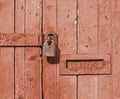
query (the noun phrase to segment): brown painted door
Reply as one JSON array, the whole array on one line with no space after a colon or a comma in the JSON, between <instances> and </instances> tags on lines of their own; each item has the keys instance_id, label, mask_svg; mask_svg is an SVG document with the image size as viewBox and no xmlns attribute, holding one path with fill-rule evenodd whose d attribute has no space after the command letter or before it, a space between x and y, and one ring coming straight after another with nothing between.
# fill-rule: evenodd
<instances>
[{"instance_id":1,"label":"brown painted door","mask_svg":"<svg viewBox=\"0 0 120 99\"><path fill-rule=\"evenodd\" d=\"M119 61L120 57L120 35L119 31L120 27L120 0L0 0L0 99L120 99L120 65ZM42 51L43 45L42 39L43 35L50 31L55 31L58 36L58 40L57 57L53 58L42 57Z\"/></svg>"},{"instance_id":2,"label":"brown painted door","mask_svg":"<svg viewBox=\"0 0 120 99\"><path fill-rule=\"evenodd\" d=\"M43 91L44 99L120 99L119 88L119 71L120 73L119 66L119 51L118 40L116 43L116 37L119 41L119 34L117 29L119 29L118 23L119 15L120 2L117 0L43 0L43 33L53 30L57 32L58 36L58 49L57 64L53 64L48 63L46 59L43 59ZM52 57L51 59L51 63L53 62Z\"/></svg>"},{"instance_id":3,"label":"brown painted door","mask_svg":"<svg viewBox=\"0 0 120 99\"><path fill-rule=\"evenodd\" d=\"M41 92L42 92L41 87L41 56L40 58L41 50L40 45L41 40L40 36L41 32L41 0L0 0L0 50L0 99L42 99Z\"/></svg>"}]
</instances>

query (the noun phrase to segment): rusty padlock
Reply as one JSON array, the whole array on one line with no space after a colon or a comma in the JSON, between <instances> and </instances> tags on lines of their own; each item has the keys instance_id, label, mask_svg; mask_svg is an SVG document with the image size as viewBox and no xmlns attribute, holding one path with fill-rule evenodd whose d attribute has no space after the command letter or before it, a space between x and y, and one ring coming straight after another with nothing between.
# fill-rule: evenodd
<instances>
[{"instance_id":1,"label":"rusty padlock","mask_svg":"<svg viewBox=\"0 0 120 99\"><path fill-rule=\"evenodd\" d=\"M45 41L43 45L43 56L50 57L55 57L57 52L57 34L54 32L47 32L49 33L45 34Z\"/></svg>"}]
</instances>

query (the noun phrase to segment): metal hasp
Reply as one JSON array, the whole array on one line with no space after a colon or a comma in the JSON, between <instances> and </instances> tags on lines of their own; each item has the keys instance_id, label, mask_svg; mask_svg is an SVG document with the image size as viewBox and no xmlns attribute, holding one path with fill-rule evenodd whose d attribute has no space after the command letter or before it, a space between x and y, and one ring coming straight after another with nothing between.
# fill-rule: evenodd
<instances>
[{"instance_id":1,"label":"metal hasp","mask_svg":"<svg viewBox=\"0 0 120 99\"><path fill-rule=\"evenodd\" d=\"M57 49L58 39L57 33L56 33L52 31L50 32L49 32L44 35L44 39L43 50L43 56L50 57L55 57L57 53Z\"/></svg>"}]
</instances>

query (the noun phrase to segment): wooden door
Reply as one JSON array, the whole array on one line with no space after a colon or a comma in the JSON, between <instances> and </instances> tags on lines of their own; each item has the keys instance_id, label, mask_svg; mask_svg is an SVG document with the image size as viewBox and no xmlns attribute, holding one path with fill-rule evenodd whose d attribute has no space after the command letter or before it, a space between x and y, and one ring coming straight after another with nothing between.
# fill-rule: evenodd
<instances>
[{"instance_id":1,"label":"wooden door","mask_svg":"<svg viewBox=\"0 0 120 99\"><path fill-rule=\"evenodd\" d=\"M119 0L43 0L43 33L53 30L57 32L58 36L58 53L57 60L56 64L52 64L53 60L51 58L51 64L45 59L43 59L43 91L44 99L120 99L119 77L120 79L119 73L120 75L119 64L120 64L119 59L119 48L120 50L119 43L120 39L119 38L119 28L120 21L119 23L120 11L120 4ZM102 59L106 64L102 65ZM94 63L99 65L89 65ZM99 67L104 66L101 68Z\"/></svg>"},{"instance_id":2,"label":"wooden door","mask_svg":"<svg viewBox=\"0 0 120 99\"><path fill-rule=\"evenodd\" d=\"M120 57L119 52L120 54L120 37L119 33L120 25L120 1L118 0L54 0L0 0L0 99L120 99L120 81L119 83L120 75L120 63L119 61ZM58 42L57 55L55 58L51 58L43 57L42 53L43 43L42 39L44 34L50 31L55 31L58 36Z\"/></svg>"},{"instance_id":3,"label":"wooden door","mask_svg":"<svg viewBox=\"0 0 120 99\"><path fill-rule=\"evenodd\" d=\"M0 99L42 99L41 92L42 92L41 88L41 56L40 58L41 50L41 43L40 45L41 40L40 36L41 32L41 1L39 0L0 0L0 47L1 45L0 52Z\"/></svg>"}]
</instances>

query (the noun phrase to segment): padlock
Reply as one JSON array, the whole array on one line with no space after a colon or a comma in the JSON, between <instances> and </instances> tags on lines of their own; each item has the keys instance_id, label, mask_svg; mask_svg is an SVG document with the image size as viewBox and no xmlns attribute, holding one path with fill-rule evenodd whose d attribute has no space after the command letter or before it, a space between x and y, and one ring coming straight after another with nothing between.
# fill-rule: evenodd
<instances>
[{"instance_id":1,"label":"padlock","mask_svg":"<svg viewBox=\"0 0 120 99\"><path fill-rule=\"evenodd\" d=\"M55 57L56 56L57 48L57 44L56 39L58 38L54 38L58 36L55 36L56 34L52 32L47 33L49 34L45 34L47 35L47 39L45 41L43 45L43 56L50 57Z\"/></svg>"}]
</instances>

